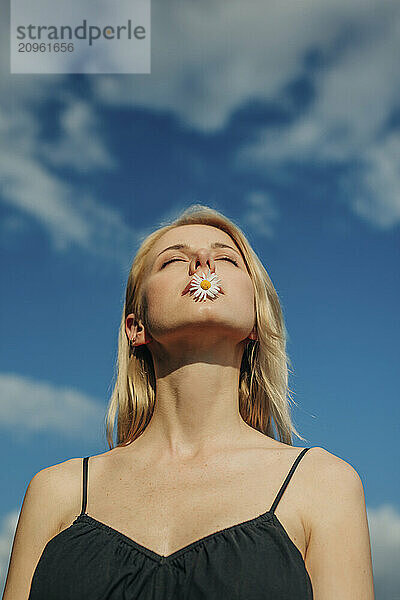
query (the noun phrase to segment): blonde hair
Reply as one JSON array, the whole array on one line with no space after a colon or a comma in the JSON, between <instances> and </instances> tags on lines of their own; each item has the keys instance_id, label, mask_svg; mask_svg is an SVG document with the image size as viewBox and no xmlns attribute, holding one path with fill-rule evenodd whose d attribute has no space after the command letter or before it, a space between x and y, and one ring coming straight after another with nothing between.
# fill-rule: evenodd
<instances>
[{"instance_id":1,"label":"blonde hair","mask_svg":"<svg viewBox=\"0 0 400 600\"><path fill-rule=\"evenodd\" d=\"M113 377L115 381L106 416L106 437L110 449L114 448L113 435L117 410L117 446L126 446L141 435L150 421L155 403L155 376L152 356L146 344L134 348L133 354L129 358L129 343L125 328L127 315L134 313L136 323L140 321L147 327L145 298L141 291L146 274L147 257L155 242L168 231L179 226L191 224L203 224L215 227L227 233L233 240L241 252L254 286L257 340L250 340L244 350L240 369L239 386L239 408L241 416L248 425L274 439L273 418L280 442L292 445L292 433L305 442L293 425L290 413L290 402L296 404L288 387L288 374L290 362L286 352L286 330L281 307L277 293L267 272L239 227L219 212L207 206L195 204L188 207L174 220L154 231L143 240L129 271L118 341L118 353Z\"/></svg>"}]
</instances>

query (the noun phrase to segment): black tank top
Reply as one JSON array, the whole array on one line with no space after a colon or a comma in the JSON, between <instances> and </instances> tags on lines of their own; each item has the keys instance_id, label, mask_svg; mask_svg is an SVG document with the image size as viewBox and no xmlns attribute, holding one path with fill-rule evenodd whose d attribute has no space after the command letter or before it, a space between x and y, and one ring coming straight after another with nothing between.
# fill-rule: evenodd
<instances>
[{"instance_id":1,"label":"black tank top","mask_svg":"<svg viewBox=\"0 0 400 600\"><path fill-rule=\"evenodd\" d=\"M88 469L88 457L83 458L83 495L81 512L72 524L49 540L42 553L33 576L28 600L220 600L225 598L232 600L313 600L313 594L311 581L300 551L291 539L275 514L275 510L299 462L309 448L304 448L296 458L273 503L270 510L256 517L215 532L193 542L167 556L160 555L106 524L86 514Z\"/></svg>"}]
</instances>

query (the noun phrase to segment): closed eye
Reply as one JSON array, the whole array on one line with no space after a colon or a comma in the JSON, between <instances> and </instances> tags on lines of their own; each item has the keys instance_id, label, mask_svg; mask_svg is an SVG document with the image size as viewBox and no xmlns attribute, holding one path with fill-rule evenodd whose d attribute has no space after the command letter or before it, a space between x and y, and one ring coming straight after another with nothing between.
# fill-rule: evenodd
<instances>
[{"instance_id":1,"label":"closed eye","mask_svg":"<svg viewBox=\"0 0 400 600\"><path fill-rule=\"evenodd\" d=\"M167 261L162 264L161 269L165 267L168 264L174 261L181 261L184 259L180 259L174 258L176 259L171 259Z\"/></svg>"},{"instance_id":2,"label":"closed eye","mask_svg":"<svg viewBox=\"0 0 400 600\"><path fill-rule=\"evenodd\" d=\"M223 258L219 260L226 260L231 262L237 266L238 266L238 262L235 260L231 258L227 257L223 257Z\"/></svg>"},{"instance_id":3,"label":"closed eye","mask_svg":"<svg viewBox=\"0 0 400 600\"><path fill-rule=\"evenodd\" d=\"M183 259L180 259L174 258L167 261L162 264L161 269L165 267L168 264L175 261L183 261ZM225 257L216 260L226 260L238 266L238 262L235 260L231 258L227 257Z\"/></svg>"}]
</instances>

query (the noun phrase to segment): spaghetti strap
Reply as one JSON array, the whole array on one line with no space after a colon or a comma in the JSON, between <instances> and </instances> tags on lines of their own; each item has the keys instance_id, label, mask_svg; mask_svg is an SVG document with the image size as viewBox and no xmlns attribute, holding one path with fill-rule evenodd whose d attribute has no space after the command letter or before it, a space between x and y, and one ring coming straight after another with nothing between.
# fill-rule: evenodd
<instances>
[{"instance_id":1,"label":"spaghetti strap","mask_svg":"<svg viewBox=\"0 0 400 600\"><path fill-rule=\"evenodd\" d=\"M88 465L89 457L85 457L83 460L83 487L82 502L82 506L81 515L85 514L87 503L87 492L88 470Z\"/></svg>"},{"instance_id":2,"label":"spaghetti strap","mask_svg":"<svg viewBox=\"0 0 400 600\"><path fill-rule=\"evenodd\" d=\"M304 448L299 454L293 464L277 495L271 507L270 512L274 513L277 506L290 480L297 466L304 455L310 448Z\"/></svg>"}]
</instances>

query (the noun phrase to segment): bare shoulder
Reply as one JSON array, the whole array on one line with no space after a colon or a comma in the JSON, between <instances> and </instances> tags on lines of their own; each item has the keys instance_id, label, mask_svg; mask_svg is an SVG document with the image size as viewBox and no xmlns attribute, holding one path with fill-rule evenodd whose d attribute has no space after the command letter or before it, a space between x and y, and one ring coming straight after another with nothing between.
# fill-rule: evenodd
<instances>
[{"instance_id":1,"label":"bare shoulder","mask_svg":"<svg viewBox=\"0 0 400 600\"><path fill-rule=\"evenodd\" d=\"M65 486L68 487L71 482L71 478L74 478L80 469L81 473L82 471L83 458L70 458L63 462L52 465L45 468L38 472L35 476L43 479L47 479L52 485L61 487Z\"/></svg>"},{"instance_id":2,"label":"bare shoulder","mask_svg":"<svg viewBox=\"0 0 400 600\"><path fill-rule=\"evenodd\" d=\"M59 495L64 488L68 487L70 482L70 478L77 467L78 461L81 461L82 459L73 458L57 464L51 465L40 470L33 476L29 484L28 488L40 488L49 493Z\"/></svg>"},{"instance_id":3,"label":"bare shoulder","mask_svg":"<svg viewBox=\"0 0 400 600\"><path fill-rule=\"evenodd\" d=\"M54 534L58 533L65 523L66 515L74 514L78 515L81 507L82 489L82 470L83 458L72 458L65 461L45 468L38 472L32 480L30 485L36 480L35 485L41 489L47 496L53 499L52 505L55 512L53 517L54 529Z\"/></svg>"},{"instance_id":4,"label":"bare shoulder","mask_svg":"<svg viewBox=\"0 0 400 600\"><path fill-rule=\"evenodd\" d=\"M307 453L307 466L304 470L304 518L309 535L317 528L322 519L326 519L327 514L334 514L338 507L344 507L347 502L362 502L364 497L364 491L361 479L357 471L350 463L321 447L313 447Z\"/></svg>"},{"instance_id":5,"label":"bare shoulder","mask_svg":"<svg viewBox=\"0 0 400 600\"><path fill-rule=\"evenodd\" d=\"M54 471L54 484L59 491L60 496L60 500L64 509L63 512L64 515L70 513L78 515L81 509L82 498L83 458L70 458L64 462L51 467Z\"/></svg>"},{"instance_id":6,"label":"bare shoulder","mask_svg":"<svg viewBox=\"0 0 400 600\"><path fill-rule=\"evenodd\" d=\"M341 489L348 488L354 489L362 485L361 478L356 470L350 463L321 447L313 447L307 454L308 474L315 486L312 493L319 494L336 490L339 485Z\"/></svg>"},{"instance_id":7,"label":"bare shoulder","mask_svg":"<svg viewBox=\"0 0 400 600\"><path fill-rule=\"evenodd\" d=\"M317 478L320 484L331 485L335 486L339 483L351 486L357 486L362 485L360 477L357 471L350 463L321 447L315 447L310 449L308 458L309 470L314 478Z\"/></svg>"},{"instance_id":8,"label":"bare shoulder","mask_svg":"<svg viewBox=\"0 0 400 600\"><path fill-rule=\"evenodd\" d=\"M3 598L7 600L27 597L29 592L33 574L42 553L48 542L59 532L64 513L70 502L73 501L78 491L74 477L79 459L72 459L62 463L42 469L33 476L28 485L25 493L14 536Z\"/></svg>"},{"instance_id":9,"label":"bare shoulder","mask_svg":"<svg viewBox=\"0 0 400 600\"><path fill-rule=\"evenodd\" d=\"M321 517L335 506L347 494L363 494L363 487L359 474L351 464L322 447L312 447L303 458L300 464L302 468L302 483L303 517L304 525L309 537L313 528Z\"/></svg>"},{"instance_id":10,"label":"bare shoulder","mask_svg":"<svg viewBox=\"0 0 400 600\"><path fill-rule=\"evenodd\" d=\"M348 462L322 448L316 448L309 452L309 468L306 475L309 479L307 490L307 517L310 523L310 533L306 553L306 565L312 580L315 595L322 598L339 597L345 599L374 600L371 548L363 484L357 470Z\"/></svg>"},{"instance_id":11,"label":"bare shoulder","mask_svg":"<svg viewBox=\"0 0 400 600\"><path fill-rule=\"evenodd\" d=\"M71 525L73 521L80 513L82 508L83 488L83 458L72 458L48 468L54 486L57 490L60 508L59 513L59 531L60 531ZM115 469L115 462L111 462L112 451L108 451L97 455L90 456L88 468L89 476L88 487L93 479L107 477L107 473L111 470ZM88 489L88 496L87 500L89 500L89 486Z\"/></svg>"},{"instance_id":12,"label":"bare shoulder","mask_svg":"<svg viewBox=\"0 0 400 600\"><path fill-rule=\"evenodd\" d=\"M51 477L55 481L60 480L64 477L73 474L73 472L79 468L78 464L82 470L82 464L83 458L71 458L64 461L44 468L38 472L35 476L45 477Z\"/></svg>"}]
</instances>

